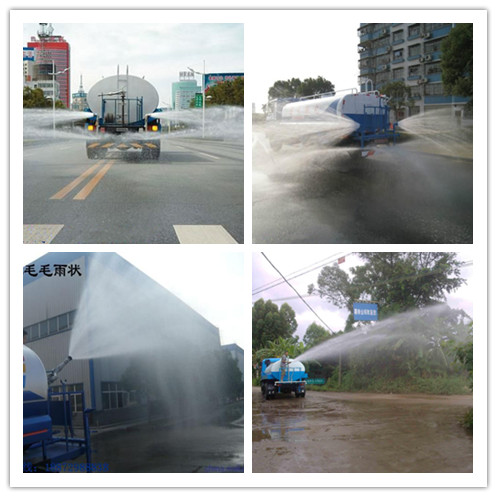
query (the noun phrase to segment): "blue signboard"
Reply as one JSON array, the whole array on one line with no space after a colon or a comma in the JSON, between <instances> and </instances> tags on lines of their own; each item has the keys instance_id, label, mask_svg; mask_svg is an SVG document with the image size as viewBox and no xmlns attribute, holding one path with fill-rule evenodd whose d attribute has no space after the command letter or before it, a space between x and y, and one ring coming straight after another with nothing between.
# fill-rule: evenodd
<instances>
[{"instance_id":1,"label":"blue signboard","mask_svg":"<svg viewBox=\"0 0 497 497\"><path fill-rule=\"evenodd\" d=\"M354 320L373 321L378 321L378 308L377 304L367 303L353 303Z\"/></svg>"}]
</instances>

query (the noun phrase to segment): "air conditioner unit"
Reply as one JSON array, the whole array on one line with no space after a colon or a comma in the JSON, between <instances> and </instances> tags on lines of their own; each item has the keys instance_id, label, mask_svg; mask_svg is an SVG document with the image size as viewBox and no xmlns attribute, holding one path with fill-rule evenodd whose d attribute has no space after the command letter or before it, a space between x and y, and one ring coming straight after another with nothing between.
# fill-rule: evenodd
<instances>
[{"instance_id":1,"label":"air conditioner unit","mask_svg":"<svg viewBox=\"0 0 497 497\"><path fill-rule=\"evenodd\" d=\"M431 61L432 59L432 55L425 55L424 57L424 61Z\"/></svg>"},{"instance_id":2,"label":"air conditioner unit","mask_svg":"<svg viewBox=\"0 0 497 497\"><path fill-rule=\"evenodd\" d=\"M419 60L420 63L424 62L425 59L423 55L421 55L418 60Z\"/></svg>"},{"instance_id":3,"label":"air conditioner unit","mask_svg":"<svg viewBox=\"0 0 497 497\"><path fill-rule=\"evenodd\" d=\"M431 37L431 33L424 33L423 36L423 38L427 39Z\"/></svg>"},{"instance_id":4,"label":"air conditioner unit","mask_svg":"<svg viewBox=\"0 0 497 497\"><path fill-rule=\"evenodd\" d=\"M382 29L381 31L381 35L386 35L388 34L388 30L386 29Z\"/></svg>"},{"instance_id":5,"label":"air conditioner unit","mask_svg":"<svg viewBox=\"0 0 497 497\"><path fill-rule=\"evenodd\" d=\"M423 84L428 83L428 79L423 77L418 79L418 85L419 85Z\"/></svg>"}]
</instances>

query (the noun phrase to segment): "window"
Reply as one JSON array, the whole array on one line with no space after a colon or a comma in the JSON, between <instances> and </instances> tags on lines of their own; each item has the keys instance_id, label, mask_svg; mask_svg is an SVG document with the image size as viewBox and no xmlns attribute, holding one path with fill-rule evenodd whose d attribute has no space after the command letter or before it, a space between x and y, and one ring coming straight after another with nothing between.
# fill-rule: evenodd
<instances>
[{"instance_id":1,"label":"window","mask_svg":"<svg viewBox=\"0 0 497 497\"><path fill-rule=\"evenodd\" d=\"M421 45L419 44L415 44L417 45L410 46L408 50L409 50L409 57L416 57L420 55L421 53Z\"/></svg>"},{"instance_id":2,"label":"window","mask_svg":"<svg viewBox=\"0 0 497 497\"><path fill-rule=\"evenodd\" d=\"M57 317L55 317L48 320L48 330L50 334L56 333L58 330L58 322Z\"/></svg>"},{"instance_id":3,"label":"window","mask_svg":"<svg viewBox=\"0 0 497 497\"><path fill-rule=\"evenodd\" d=\"M393 33L393 42L402 41L403 39L403 30L401 30Z\"/></svg>"},{"instance_id":4,"label":"window","mask_svg":"<svg viewBox=\"0 0 497 497\"><path fill-rule=\"evenodd\" d=\"M408 30L408 35L410 38L413 37L419 36L421 32L420 26L419 24L415 24L415 25L409 27Z\"/></svg>"},{"instance_id":5,"label":"window","mask_svg":"<svg viewBox=\"0 0 497 497\"><path fill-rule=\"evenodd\" d=\"M123 390L119 382L102 382L102 401L103 409L112 409L126 407L128 404L128 393Z\"/></svg>"},{"instance_id":6,"label":"window","mask_svg":"<svg viewBox=\"0 0 497 497\"><path fill-rule=\"evenodd\" d=\"M66 395L65 399L70 401L71 407L72 412L82 412L83 408L82 397L81 393ZM84 388L83 387L83 383L77 383L75 384L66 384L65 392L82 392ZM62 385L58 385L50 388L53 394L62 393ZM54 400L63 401L63 396L55 395Z\"/></svg>"},{"instance_id":7,"label":"window","mask_svg":"<svg viewBox=\"0 0 497 497\"><path fill-rule=\"evenodd\" d=\"M435 96L439 96L443 95L443 87L441 83L435 83L437 84L432 84L426 85L425 91L425 95Z\"/></svg>"},{"instance_id":8,"label":"window","mask_svg":"<svg viewBox=\"0 0 497 497\"><path fill-rule=\"evenodd\" d=\"M44 321L40 323L40 337L44 337L48 335L48 322L46 321Z\"/></svg>"},{"instance_id":9,"label":"window","mask_svg":"<svg viewBox=\"0 0 497 497\"><path fill-rule=\"evenodd\" d=\"M428 23L426 24L425 25L425 32L430 32L436 29L441 28L446 26L450 26L450 23Z\"/></svg>"},{"instance_id":10,"label":"window","mask_svg":"<svg viewBox=\"0 0 497 497\"><path fill-rule=\"evenodd\" d=\"M441 45L442 41L440 40L435 40L425 44L425 53L430 53L437 52L441 51Z\"/></svg>"},{"instance_id":11,"label":"window","mask_svg":"<svg viewBox=\"0 0 497 497\"><path fill-rule=\"evenodd\" d=\"M393 79L402 79L404 75L404 68L400 67L393 70Z\"/></svg>"},{"instance_id":12,"label":"window","mask_svg":"<svg viewBox=\"0 0 497 497\"><path fill-rule=\"evenodd\" d=\"M66 314L60 315L58 318L58 326L60 331L67 329L69 325L69 320L67 312Z\"/></svg>"},{"instance_id":13,"label":"window","mask_svg":"<svg viewBox=\"0 0 497 497\"><path fill-rule=\"evenodd\" d=\"M419 65L416 65L408 67L409 77L419 76L422 75L421 66Z\"/></svg>"},{"instance_id":14,"label":"window","mask_svg":"<svg viewBox=\"0 0 497 497\"><path fill-rule=\"evenodd\" d=\"M438 63L431 64L426 66L426 74L432 74L441 73L442 71L440 62L436 62Z\"/></svg>"},{"instance_id":15,"label":"window","mask_svg":"<svg viewBox=\"0 0 497 497\"><path fill-rule=\"evenodd\" d=\"M403 56L403 49L398 49L400 50L396 50L393 52L393 56L394 60L397 59L401 59Z\"/></svg>"}]
</instances>

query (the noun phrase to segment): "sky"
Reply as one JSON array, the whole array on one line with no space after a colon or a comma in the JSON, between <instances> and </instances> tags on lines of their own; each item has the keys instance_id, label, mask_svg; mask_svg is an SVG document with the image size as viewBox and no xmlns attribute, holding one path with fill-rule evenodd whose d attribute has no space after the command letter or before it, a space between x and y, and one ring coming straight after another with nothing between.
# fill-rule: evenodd
<instances>
[{"instance_id":1,"label":"sky","mask_svg":"<svg viewBox=\"0 0 497 497\"><path fill-rule=\"evenodd\" d=\"M267 259L260 252L253 252L252 269L253 278L252 287L252 301L254 302L260 298L266 300L270 299L280 307L285 301L295 310L298 327L296 334L302 339L308 326L314 322L334 332L343 330L348 316L348 311L337 307L318 296L304 298L316 314L306 306L289 285L284 283L262 292L258 291L263 287L267 286L281 278L277 271L272 267L268 260L286 277L303 273L303 275L288 281L302 297L307 297L308 285L312 283L317 287L317 279L322 265L326 263L331 264L340 257L345 256L345 262L340 264L340 268L348 272L350 268L363 263L354 252L339 251L339 246L330 247L310 246L305 248L267 248L263 252ZM467 279L467 283L454 292L447 295L447 302L450 307L465 310L472 318L474 293L473 276L473 266L462 267L462 277ZM472 254L462 252L457 254L460 260L472 262ZM308 270L315 267L318 269L308 272Z\"/></svg>"},{"instance_id":2,"label":"sky","mask_svg":"<svg viewBox=\"0 0 497 497\"><path fill-rule=\"evenodd\" d=\"M257 74L251 82L252 97L251 102L255 103L257 112L261 112L261 106L267 102L268 89L278 80L316 78L320 75L334 84L337 91L358 87L358 56L357 47L359 40L357 33L361 19L357 12L328 11L323 13L309 11L288 13L283 12L267 19L263 16L254 29L253 25L245 27L250 46L247 52L247 74Z\"/></svg>"},{"instance_id":3,"label":"sky","mask_svg":"<svg viewBox=\"0 0 497 497\"><path fill-rule=\"evenodd\" d=\"M199 72L204 72L204 60L206 73L227 72L244 72L244 28L242 23L189 23L185 24L124 22L120 23L98 24L101 19L119 19L119 14L107 16L98 12L94 13L95 22L77 22L67 23L53 21L50 15L43 15L38 21L51 22L54 29L53 35L62 35L70 45L71 55L71 93L78 92L80 85L80 79L82 75L84 91L88 91L92 85L102 78L116 75L118 65L120 74L124 74L128 65L130 75L142 77L154 85L159 93L159 106L171 105L171 83L178 81L180 72L187 71L189 67ZM32 36L37 36L39 23L23 23L23 41L26 47ZM197 75L198 84L201 85L201 76ZM129 21L129 17L124 15L123 19Z\"/></svg>"}]
</instances>

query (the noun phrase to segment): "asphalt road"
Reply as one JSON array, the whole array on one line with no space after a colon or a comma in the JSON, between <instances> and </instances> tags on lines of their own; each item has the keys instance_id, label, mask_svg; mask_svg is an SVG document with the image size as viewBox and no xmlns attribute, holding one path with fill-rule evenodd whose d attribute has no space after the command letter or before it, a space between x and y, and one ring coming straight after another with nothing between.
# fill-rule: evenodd
<instances>
[{"instance_id":1,"label":"asphalt road","mask_svg":"<svg viewBox=\"0 0 497 497\"><path fill-rule=\"evenodd\" d=\"M464 473L473 471L473 439L460 424L460 419L472 404L472 396L450 396L345 393L307 391L305 399L290 395L267 401L263 399L259 388L253 388L252 441L252 468L254 473Z\"/></svg>"},{"instance_id":2,"label":"asphalt road","mask_svg":"<svg viewBox=\"0 0 497 497\"><path fill-rule=\"evenodd\" d=\"M340 147L324 149L312 149L307 145L285 146L278 152L272 151L263 131L255 129L253 136L253 194L252 199L253 243L416 243L431 244L473 243L473 165L471 153L463 155L447 155L448 147L429 145L425 142L376 146L374 155L365 159L352 159L349 153L353 150Z\"/></svg>"},{"instance_id":3,"label":"asphalt road","mask_svg":"<svg viewBox=\"0 0 497 497\"><path fill-rule=\"evenodd\" d=\"M244 473L244 434L242 417L234 422L176 427L163 426L158 422L122 430L116 430L94 437L92 444L92 459L94 463L108 466L109 472L118 473Z\"/></svg>"},{"instance_id":4,"label":"asphalt road","mask_svg":"<svg viewBox=\"0 0 497 497\"><path fill-rule=\"evenodd\" d=\"M159 243L166 244L189 243L243 243L244 230L243 173L243 141L218 141L195 138L173 138L163 134L160 160L141 161L137 152L110 152L103 160L87 160L84 140L69 139L25 144L23 162L23 205L24 243L99 243L140 244Z\"/></svg>"}]
</instances>

